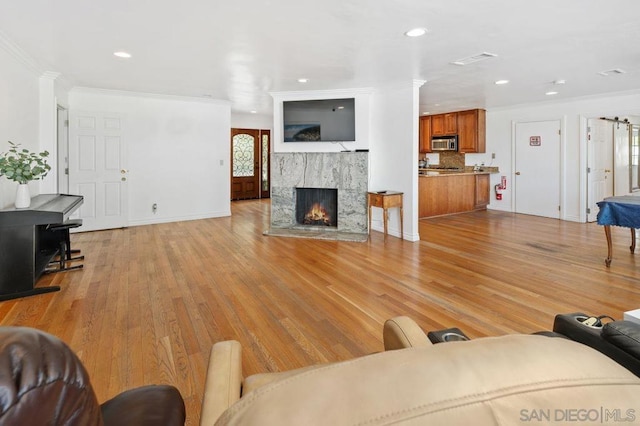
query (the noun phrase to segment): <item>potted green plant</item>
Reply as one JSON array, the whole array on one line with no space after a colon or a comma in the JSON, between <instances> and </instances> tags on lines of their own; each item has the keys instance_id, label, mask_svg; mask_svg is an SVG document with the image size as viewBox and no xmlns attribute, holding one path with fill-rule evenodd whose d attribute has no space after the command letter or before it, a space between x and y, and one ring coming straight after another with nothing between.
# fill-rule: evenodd
<instances>
[{"instance_id":1,"label":"potted green plant","mask_svg":"<svg viewBox=\"0 0 640 426\"><path fill-rule=\"evenodd\" d=\"M49 151L44 151L40 153L33 153L26 149L20 149L20 145L9 141L10 149L6 152L0 154L0 176L4 176L8 179L18 183L15 205L16 208L29 208L31 200L29 192L28 182L41 179L45 177L51 169L51 165L47 164L46 159L49 155Z\"/></svg>"}]
</instances>

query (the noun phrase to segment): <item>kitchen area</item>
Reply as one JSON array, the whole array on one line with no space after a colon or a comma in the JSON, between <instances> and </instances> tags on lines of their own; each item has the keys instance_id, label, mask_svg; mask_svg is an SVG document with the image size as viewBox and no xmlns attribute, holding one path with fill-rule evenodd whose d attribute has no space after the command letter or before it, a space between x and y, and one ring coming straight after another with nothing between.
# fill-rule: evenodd
<instances>
[{"instance_id":1,"label":"kitchen area","mask_svg":"<svg viewBox=\"0 0 640 426\"><path fill-rule=\"evenodd\" d=\"M486 166L482 163L469 166L465 164L465 153L486 153L486 112L482 109L472 110L420 116L419 155L418 173L419 177L419 219L485 209L490 201L490 174L499 172L498 167ZM438 153L438 164L433 164L428 154Z\"/></svg>"}]
</instances>

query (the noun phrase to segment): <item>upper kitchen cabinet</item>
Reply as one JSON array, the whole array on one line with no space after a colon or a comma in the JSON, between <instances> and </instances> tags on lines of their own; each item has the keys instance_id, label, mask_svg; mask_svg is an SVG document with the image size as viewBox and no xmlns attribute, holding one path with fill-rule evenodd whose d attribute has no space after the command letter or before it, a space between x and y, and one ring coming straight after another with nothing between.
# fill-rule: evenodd
<instances>
[{"instance_id":1,"label":"upper kitchen cabinet","mask_svg":"<svg viewBox=\"0 0 640 426\"><path fill-rule=\"evenodd\" d=\"M419 153L428 153L432 152L431 147L431 138L432 134L431 129L431 116L421 116L419 120Z\"/></svg>"},{"instance_id":2,"label":"upper kitchen cabinet","mask_svg":"<svg viewBox=\"0 0 640 426\"><path fill-rule=\"evenodd\" d=\"M457 133L457 125L456 113L445 113L431 116L431 131L433 136L456 135Z\"/></svg>"},{"instance_id":3,"label":"upper kitchen cabinet","mask_svg":"<svg viewBox=\"0 0 640 426\"><path fill-rule=\"evenodd\" d=\"M462 111L457 113L458 150L458 152L465 153L482 153L486 152L486 140L485 136L486 128L486 111L482 109L476 109L474 110Z\"/></svg>"}]
</instances>

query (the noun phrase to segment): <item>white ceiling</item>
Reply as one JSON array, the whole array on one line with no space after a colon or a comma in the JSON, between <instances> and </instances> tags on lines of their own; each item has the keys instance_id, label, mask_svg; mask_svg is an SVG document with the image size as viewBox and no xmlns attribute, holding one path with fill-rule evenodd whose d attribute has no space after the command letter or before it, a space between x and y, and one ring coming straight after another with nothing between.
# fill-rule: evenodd
<instances>
[{"instance_id":1,"label":"white ceiling","mask_svg":"<svg viewBox=\"0 0 640 426\"><path fill-rule=\"evenodd\" d=\"M356 0L54 0L0 0L0 34L34 58L44 69L61 73L68 82L77 86L230 100L234 112L272 113L272 100L268 92L368 87L426 79L420 91L421 112L438 112L480 107L491 108L550 100L545 91L557 90L556 99L640 89L640 1L634 0ZM450 62L485 51L499 55L495 58L462 67ZM408 38L402 34L413 27L426 27L429 31L424 37ZM618 68L627 73L604 78L598 72ZM112 54L119 49L132 53L132 59L118 59ZM497 79L511 80L506 86L494 85ZM552 80L566 79L565 85L553 86ZM296 82L301 76L310 79L306 85Z\"/></svg>"}]
</instances>

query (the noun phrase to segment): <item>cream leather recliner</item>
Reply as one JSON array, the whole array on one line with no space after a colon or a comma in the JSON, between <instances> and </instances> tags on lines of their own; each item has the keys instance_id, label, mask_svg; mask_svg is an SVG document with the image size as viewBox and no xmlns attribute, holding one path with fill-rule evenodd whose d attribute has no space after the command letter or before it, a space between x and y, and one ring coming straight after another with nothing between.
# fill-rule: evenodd
<instances>
[{"instance_id":1,"label":"cream leather recliner","mask_svg":"<svg viewBox=\"0 0 640 426\"><path fill-rule=\"evenodd\" d=\"M258 374L242 380L240 343L233 341L218 342L212 348L201 415L201 425L381 425L392 424L421 425L454 425L573 424L583 422L614 424L640 422L640 379L612 360L587 346L566 339L534 335L514 335L432 345L419 327L407 317L397 317L386 322L383 331L385 351L347 361L315 366L279 373Z\"/></svg>"}]
</instances>

